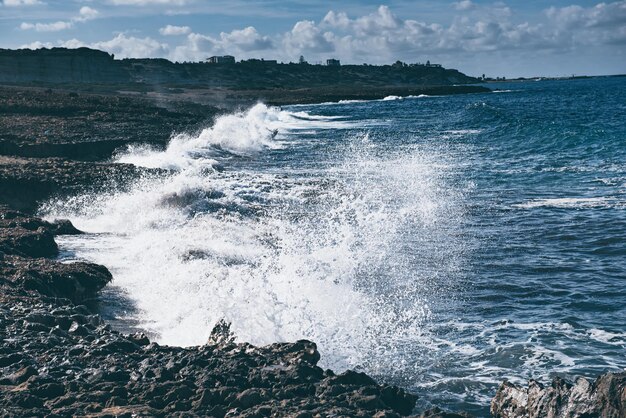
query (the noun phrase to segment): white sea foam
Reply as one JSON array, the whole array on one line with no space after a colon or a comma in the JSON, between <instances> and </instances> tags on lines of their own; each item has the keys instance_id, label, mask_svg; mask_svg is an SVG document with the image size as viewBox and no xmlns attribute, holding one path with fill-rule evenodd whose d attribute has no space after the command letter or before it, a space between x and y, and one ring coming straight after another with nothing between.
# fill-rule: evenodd
<instances>
[{"instance_id":1,"label":"white sea foam","mask_svg":"<svg viewBox=\"0 0 626 418\"><path fill-rule=\"evenodd\" d=\"M617 201L616 199L607 197L578 197L576 198L559 198L537 199L518 204L512 206L525 209L532 209L541 207L564 208L577 208L581 209L586 208L624 207L624 202Z\"/></svg>"},{"instance_id":2,"label":"white sea foam","mask_svg":"<svg viewBox=\"0 0 626 418\"><path fill-rule=\"evenodd\" d=\"M252 110L219 118L213 126L196 135L177 135L165 151L131 149L117 160L144 166L174 169L174 174L140 179L126 191L84 195L48 204L42 211L50 218L70 218L78 228L96 234L60 239L61 246L83 258L108 266L114 275L114 285L120 287L138 307L140 326L157 336L160 343L186 346L205 343L213 324L223 318L231 322L237 338L257 344L308 338L318 343L326 364L338 368L362 366L371 371L386 370L415 351L424 340L423 322L430 316L426 293L435 278L455 270L459 260L454 241L454 225L460 214L450 187L444 187L445 156L428 154L411 148L379 153L367 135L353 135L334 164L312 176L293 171L212 170L222 151L245 156L276 148L273 130L288 136L295 131L344 127L348 124L335 118L287 112L257 104ZM421 231L410 239L416 250L406 253L406 231ZM419 261L438 266L434 273L415 267Z\"/></svg>"},{"instance_id":3,"label":"white sea foam","mask_svg":"<svg viewBox=\"0 0 626 418\"><path fill-rule=\"evenodd\" d=\"M150 168L180 169L187 168L200 168L215 164L215 151L225 151L239 155L251 155L266 149L279 149L282 145L277 141L279 133L284 137L285 133L294 133L316 129L344 129L354 126L350 122L342 121L337 117L311 115L305 112L289 112L259 103L249 110L218 117L214 125L201 131L198 135L188 134L179 134L172 138L165 152L147 147L132 147L125 153L118 157L117 161Z\"/></svg>"},{"instance_id":4,"label":"white sea foam","mask_svg":"<svg viewBox=\"0 0 626 418\"><path fill-rule=\"evenodd\" d=\"M452 135L460 136L478 134L484 131L481 129L461 129L459 130L452 130L444 131L444 133Z\"/></svg>"},{"instance_id":5,"label":"white sea foam","mask_svg":"<svg viewBox=\"0 0 626 418\"><path fill-rule=\"evenodd\" d=\"M591 328L588 333L591 338L597 341L608 344L613 345L619 345L626 348L626 333L617 333L599 329L595 328Z\"/></svg>"}]
</instances>

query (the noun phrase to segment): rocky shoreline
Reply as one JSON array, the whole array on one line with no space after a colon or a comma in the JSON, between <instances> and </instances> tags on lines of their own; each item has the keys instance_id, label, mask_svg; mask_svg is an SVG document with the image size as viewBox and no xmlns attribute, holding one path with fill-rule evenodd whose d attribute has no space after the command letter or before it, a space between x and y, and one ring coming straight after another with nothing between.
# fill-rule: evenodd
<instances>
[{"instance_id":1,"label":"rocky shoreline","mask_svg":"<svg viewBox=\"0 0 626 418\"><path fill-rule=\"evenodd\" d=\"M147 143L154 147L164 147L172 132L195 130L207 125L215 115L227 110L192 101L163 100L163 96L136 97L117 94L98 94L46 88L0 86L0 416L295 416L299 417L330 416L394 417L415 414L416 397L395 386L381 385L365 374L349 371L339 374L318 368L319 354L314 343L305 340L259 347L234 342L227 323L218 323L205 345L189 348L160 346L141 334L124 335L108 326L91 306L112 277L106 267L89 263L61 263L55 259L59 252L54 236L81 233L67 221L50 223L33 216L38 204L52 197L72 194L89 188L120 187L137 176L150 175L152 171L110 162L111 156L122 147ZM580 379L574 386L557 378L548 388L532 381L527 389L504 382L492 402L491 413L497 417L624 417L626 409L626 373L602 375L594 384ZM416 416L427 417L466 417L470 415L433 409Z\"/></svg>"},{"instance_id":2,"label":"rocky shoreline","mask_svg":"<svg viewBox=\"0 0 626 418\"><path fill-rule=\"evenodd\" d=\"M159 416L183 413L187 416L312 416L319 415L392 417L411 414L417 398L394 386L378 385L366 374L349 371L338 375L316 366L320 356L314 343L304 340L293 343L278 343L263 347L234 343L227 323L218 323L206 345L190 348L160 346L141 334L123 335L115 331L85 305L113 278L105 267L89 263L64 264L52 259L58 252L54 235L81 233L68 222L49 223L16 211L4 208L0 210L0 390L0 410L4 416Z\"/></svg>"}]
</instances>

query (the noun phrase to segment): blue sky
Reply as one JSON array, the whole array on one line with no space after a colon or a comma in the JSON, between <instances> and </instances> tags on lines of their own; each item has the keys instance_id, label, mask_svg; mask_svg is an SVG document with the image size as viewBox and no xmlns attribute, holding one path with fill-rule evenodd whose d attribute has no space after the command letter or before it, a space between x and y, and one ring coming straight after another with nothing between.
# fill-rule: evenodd
<instances>
[{"instance_id":1,"label":"blue sky","mask_svg":"<svg viewBox=\"0 0 626 418\"><path fill-rule=\"evenodd\" d=\"M454 1L393 1L227 0L0 0L0 48L78 47L85 46L106 50L120 57L162 57L177 61L197 61L216 54L231 54L239 58L262 57L286 62L296 61L301 54L310 62L322 61L333 56L345 63L391 63L398 59L408 62L435 61L472 75L517 76L626 73L626 1L545 0L507 1L462 0Z\"/></svg>"}]
</instances>

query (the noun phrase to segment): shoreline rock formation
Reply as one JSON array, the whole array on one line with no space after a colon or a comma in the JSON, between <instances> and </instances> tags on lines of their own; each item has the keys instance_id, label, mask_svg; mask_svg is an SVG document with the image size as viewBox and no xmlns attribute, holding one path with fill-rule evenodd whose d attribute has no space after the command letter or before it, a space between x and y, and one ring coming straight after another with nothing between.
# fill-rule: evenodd
<instances>
[{"instance_id":1,"label":"shoreline rock formation","mask_svg":"<svg viewBox=\"0 0 626 418\"><path fill-rule=\"evenodd\" d=\"M626 372L619 373L605 373L592 382L584 378L579 378L572 384L558 377L554 379L548 387L534 380L529 381L528 386L524 387L505 382L501 385L491 403L491 412L495 418L583 418L587 417L610 418L620 418L626 416Z\"/></svg>"}]
</instances>

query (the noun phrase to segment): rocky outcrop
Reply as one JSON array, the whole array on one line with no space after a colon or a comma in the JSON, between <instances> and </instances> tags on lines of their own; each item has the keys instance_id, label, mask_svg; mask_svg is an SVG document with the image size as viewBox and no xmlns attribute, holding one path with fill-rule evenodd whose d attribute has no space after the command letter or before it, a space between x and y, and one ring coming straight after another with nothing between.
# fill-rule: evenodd
<instances>
[{"instance_id":1,"label":"rocky outcrop","mask_svg":"<svg viewBox=\"0 0 626 418\"><path fill-rule=\"evenodd\" d=\"M550 385L546 387L535 381L531 380L526 388L505 382L501 385L491 404L491 412L495 418L586 418L594 417L603 418L621 418L626 417L626 372L620 373L607 373L600 376L592 383L584 378L579 378L573 385L560 378L555 378Z\"/></svg>"},{"instance_id":2,"label":"rocky outcrop","mask_svg":"<svg viewBox=\"0 0 626 418\"><path fill-rule=\"evenodd\" d=\"M106 267L90 263L79 262L68 264L39 258L33 259L5 255L0 262L0 278L18 287L28 291L33 290L43 295L58 298L66 298L76 302L80 302L93 296L113 279L111 274Z\"/></svg>"},{"instance_id":3,"label":"rocky outcrop","mask_svg":"<svg viewBox=\"0 0 626 418\"><path fill-rule=\"evenodd\" d=\"M45 258L56 256L58 252L58 247L54 239L54 235L82 234L69 221L64 220L53 223L47 222L10 209L0 208L0 281L15 288L27 291L36 291L40 294L57 298L68 298L76 303L92 297L112 279L110 272L103 266L87 263L62 263Z\"/></svg>"}]
</instances>

